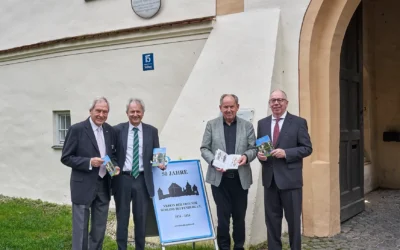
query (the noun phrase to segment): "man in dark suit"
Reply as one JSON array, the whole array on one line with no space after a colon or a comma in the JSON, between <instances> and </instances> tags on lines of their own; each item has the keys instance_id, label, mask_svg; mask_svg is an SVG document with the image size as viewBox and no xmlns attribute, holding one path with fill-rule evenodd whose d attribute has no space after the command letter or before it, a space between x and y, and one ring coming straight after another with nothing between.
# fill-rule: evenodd
<instances>
[{"instance_id":1,"label":"man in dark suit","mask_svg":"<svg viewBox=\"0 0 400 250\"><path fill-rule=\"evenodd\" d=\"M236 116L239 106L238 96L230 94L223 94L220 99L220 109L222 116L207 122L201 147L201 154L205 161L209 164L206 177L206 182L210 183L214 200L216 204L217 208L218 225L217 230L217 240L219 249L224 250L229 250L231 245L231 239L229 231L231 216L233 221L233 237L235 250L240 250L244 249L245 237L245 217L247 208L248 196L248 190L252 184L252 174L250 166L250 162L254 160L256 156L255 139L255 134L253 126L251 123ZM222 150L228 154L236 154L241 156L238 169L230 169L226 171L213 165L214 158L215 154L218 149Z\"/></svg>"},{"instance_id":2,"label":"man in dark suit","mask_svg":"<svg viewBox=\"0 0 400 250\"><path fill-rule=\"evenodd\" d=\"M312 153L312 148L306 120L297 116L291 114L286 111L288 103L286 94L280 90L276 90L271 93L269 101L269 105L273 114L263 119L258 122L258 127L257 138L267 135L271 138L275 149L271 153L272 156L266 157L260 152L256 155L262 164L262 180L264 188L264 200L266 224L268 232L268 249L273 250L278 250L282 249L281 235L281 229L283 214L283 209L288 224L290 245L292 250L301 250L301 224L302 190L303 181L302 174L303 159Z\"/></svg>"},{"instance_id":3,"label":"man in dark suit","mask_svg":"<svg viewBox=\"0 0 400 250\"><path fill-rule=\"evenodd\" d=\"M152 126L141 122L145 111L145 106L142 100L138 99L130 99L127 105L126 111L129 121L118 125L114 127L117 137L117 154L118 164L122 169L121 175L113 179L113 184L112 188L116 205L117 227L117 233L116 238L119 249L127 249L128 228L130 215L130 204L132 200L132 205L135 233L135 250L145 250L145 243L146 221L148 210L153 207L150 205L151 199L154 195L154 188L151 161L153 157L153 149L159 147L159 143L158 130ZM165 165L160 165L159 169L165 169Z\"/></svg>"},{"instance_id":4,"label":"man in dark suit","mask_svg":"<svg viewBox=\"0 0 400 250\"><path fill-rule=\"evenodd\" d=\"M72 168L70 181L73 219L72 250L91 249L101 249L103 243L106 227L110 198L111 179L104 166L102 158L107 155L116 163L114 155L116 138L112 127L104 122L107 120L109 109L109 104L106 98L102 97L94 100L90 110L90 117L86 120L70 127L66 136L61 158L61 162L65 165ZM91 217L91 229L88 240L88 229L89 217Z\"/></svg>"}]
</instances>

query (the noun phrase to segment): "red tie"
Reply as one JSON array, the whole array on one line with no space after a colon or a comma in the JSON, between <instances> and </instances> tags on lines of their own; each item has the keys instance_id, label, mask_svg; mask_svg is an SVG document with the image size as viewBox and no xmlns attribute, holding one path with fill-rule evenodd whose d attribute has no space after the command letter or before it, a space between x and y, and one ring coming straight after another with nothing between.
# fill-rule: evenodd
<instances>
[{"instance_id":1,"label":"red tie","mask_svg":"<svg viewBox=\"0 0 400 250\"><path fill-rule=\"evenodd\" d=\"M277 118L275 122L273 137L273 146L277 146L276 145L279 135L280 132L279 127L279 122L281 119L282 118Z\"/></svg>"}]
</instances>

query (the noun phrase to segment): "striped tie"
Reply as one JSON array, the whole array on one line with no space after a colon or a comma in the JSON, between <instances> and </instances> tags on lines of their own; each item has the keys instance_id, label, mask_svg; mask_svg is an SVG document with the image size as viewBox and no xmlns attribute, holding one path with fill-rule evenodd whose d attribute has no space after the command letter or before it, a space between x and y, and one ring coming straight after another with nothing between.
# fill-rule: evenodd
<instances>
[{"instance_id":1,"label":"striped tie","mask_svg":"<svg viewBox=\"0 0 400 250\"><path fill-rule=\"evenodd\" d=\"M138 128L134 127L133 129L134 133L133 146L133 153L132 168L131 175L135 178L137 178L139 175L139 143Z\"/></svg>"}]
</instances>

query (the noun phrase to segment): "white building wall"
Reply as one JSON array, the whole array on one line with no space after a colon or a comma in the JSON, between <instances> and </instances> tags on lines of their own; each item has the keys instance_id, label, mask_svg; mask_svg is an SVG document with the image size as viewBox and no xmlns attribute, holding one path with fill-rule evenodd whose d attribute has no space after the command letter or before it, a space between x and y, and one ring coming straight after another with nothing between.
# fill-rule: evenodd
<instances>
[{"instance_id":1,"label":"white building wall","mask_svg":"<svg viewBox=\"0 0 400 250\"><path fill-rule=\"evenodd\" d=\"M276 82L276 87L282 87L288 95L289 103L288 111L297 115L299 114L299 94L298 87L299 89L298 71L299 45L301 28L306 11L311 0L245 0L245 12L250 11L263 9L276 8L281 9L281 28L282 40L280 45L281 47L281 57L282 67L280 72L282 75L282 83Z\"/></svg>"},{"instance_id":2,"label":"white building wall","mask_svg":"<svg viewBox=\"0 0 400 250\"><path fill-rule=\"evenodd\" d=\"M4 1L0 1L0 50L46 41L68 37L142 26L147 26L156 24L210 16L214 16L216 12L216 0L162 0L161 8L158 14L154 17L150 19L142 19L133 12L130 0L92 0L87 2L84 0L66 0L62 1L52 0L32 0L28 1L20 0L14 0Z\"/></svg>"},{"instance_id":3,"label":"white building wall","mask_svg":"<svg viewBox=\"0 0 400 250\"><path fill-rule=\"evenodd\" d=\"M53 110L71 110L72 124L87 119L91 101L94 97L104 95L109 99L111 107L108 122L113 125L127 121L125 110L127 100L131 97L139 97L144 100L147 110L143 120L155 126L161 131L205 43L206 37L202 35L131 44L122 46L113 46L95 50L78 51L31 60L0 64L0 124L2 128L0 132L0 179L0 193L7 196L26 197L60 203L70 203L69 179L70 169L60 163L61 152L51 148L53 144ZM154 52L155 71L142 71L142 53Z\"/></svg>"}]
</instances>

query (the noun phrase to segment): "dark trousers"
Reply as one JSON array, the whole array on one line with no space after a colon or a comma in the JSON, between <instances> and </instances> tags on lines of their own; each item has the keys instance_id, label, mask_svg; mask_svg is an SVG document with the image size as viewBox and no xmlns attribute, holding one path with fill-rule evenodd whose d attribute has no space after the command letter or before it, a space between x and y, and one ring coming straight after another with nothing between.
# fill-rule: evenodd
<instances>
[{"instance_id":1,"label":"dark trousers","mask_svg":"<svg viewBox=\"0 0 400 250\"><path fill-rule=\"evenodd\" d=\"M245 237L245 217L247 208L248 194L248 190L244 190L241 185L239 177L237 173L235 173L233 178L229 178L224 175L220 184L218 187L211 185L214 200L216 204L218 221L217 232L217 241L219 249L224 250L229 250L230 248L231 239L229 231L230 225L230 221L231 215L233 222L233 231L234 249L244 249Z\"/></svg>"},{"instance_id":2,"label":"dark trousers","mask_svg":"<svg viewBox=\"0 0 400 250\"><path fill-rule=\"evenodd\" d=\"M116 208L117 224L116 240L117 240L118 249L123 250L127 250L128 229L130 214L130 205L132 200L132 210L134 222L134 227L135 249L138 250L145 250L145 234L147 214L151 200L146 187L144 176L142 173L136 179L129 175L120 175L120 185L114 196Z\"/></svg>"},{"instance_id":3,"label":"dark trousers","mask_svg":"<svg viewBox=\"0 0 400 250\"><path fill-rule=\"evenodd\" d=\"M109 206L109 198L108 181L99 178L96 185L96 194L91 204L85 205L72 204L72 222L73 226L72 231L72 250L101 250L102 248L106 228ZM91 230L88 238L88 227L90 215L91 215Z\"/></svg>"},{"instance_id":4,"label":"dark trousers","mask_svg":"<svg viewBox=\"0 0 400 250\"><path fill-rule=\"evenodd\" d=\"M301 219L302 197L302 189L279 190L273 177L270 187L264 187L264 200L266 224L268 233L268 250L281 250L282 246L281 237L282 227L283 209L284 211L288 226L290 246L291 250L301 250Z\"/></svg>"}]
</instances>

